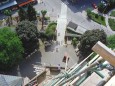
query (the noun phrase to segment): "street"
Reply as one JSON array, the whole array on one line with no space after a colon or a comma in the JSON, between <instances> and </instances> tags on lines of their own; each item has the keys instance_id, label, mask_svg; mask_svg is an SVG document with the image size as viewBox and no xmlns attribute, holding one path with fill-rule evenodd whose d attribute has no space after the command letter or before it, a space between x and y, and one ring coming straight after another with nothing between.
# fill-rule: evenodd
<instances>
[{"instance_id":1,"label":"street","mask_svg":"<svg viewBox=\"0 0 115 86\"><path fill-rule=\"evenodd\" d=\"M40 12L42 10L47 10L48 14L47 12L47 16L50 16L52 20L55 20L56 21L58 17L59 13L60 15L61 9L61 3L65 3L67 6L67 22L72 21L77 24L83 27L88 30L95 29L102 29L107 33L105 34L110 35L115 34L115 31L113 31L110 29L106 27L96 23L97 22L92 21L92 20L90 21L88 20L86 14L85 10L89 7L93 9L91 4L94 3L98 4L100 1L101 0L88 0L80 1L76 4L74 5L70 4L65 0L52 0L54 1L50 0L42 0L43 2L44 3L39 3L35 6L34 6L36 10Z\"/></svg>"}]
</instances>

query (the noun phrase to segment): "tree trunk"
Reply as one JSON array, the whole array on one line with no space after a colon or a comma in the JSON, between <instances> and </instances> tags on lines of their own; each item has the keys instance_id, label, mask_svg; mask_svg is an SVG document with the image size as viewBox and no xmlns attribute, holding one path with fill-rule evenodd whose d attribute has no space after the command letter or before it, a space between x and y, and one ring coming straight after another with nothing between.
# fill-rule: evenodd
<instances>
[{"instance_id":1,"label":"tree trunk","mask_svg":"<svg viewBox=\"0 0 115 86\"><path fill-rule=\"evenodd\" d=\"M9 28L11 26L10 23L10 19L8 15L8 24Z\"/></svg>"},{"instance_id":2,"label":"tree trunk","mask_svg":"<svg viewBox=\"0 0 115 86\"><path fill-rule=\"evenodd\" d=\"M40 29L44 29L44 16L43 14L42 21L42 28Z\"/></svg>"},{"instance_id":3,"label":"tree trunk","mask_svg":"<svg viewBox=\"0 0 115 86\"><path fill-rule=\"evenodd\" d=\"M13 24L12 20L12 16L10 14L10 21L11 19L10 24L12 25Z\"/></svg>"}]
</instances>

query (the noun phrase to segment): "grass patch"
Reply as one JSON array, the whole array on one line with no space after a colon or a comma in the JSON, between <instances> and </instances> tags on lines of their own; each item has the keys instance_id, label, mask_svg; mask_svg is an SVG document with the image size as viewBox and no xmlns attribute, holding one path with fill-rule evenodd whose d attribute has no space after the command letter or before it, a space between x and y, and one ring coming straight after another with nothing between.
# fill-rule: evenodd
<instances>
[{"instance_id":1,"label":"grass patch","mask_svg":"<svg viewBox=\"0 0 115 86\"><path fill-rule=\"evenodd\" d=\"M1 19L0 22L0 27L2 25L3 21Z\"/></svg>"},{"instance_id":2,"label":"grass patch","mask_svg":"<svg viewBox=\"0 0 115 86\"><path fill-rule=\"evenodd\" d=\"M110 17L108 21L109 25L114 32L115 30L115 19L110 19Z\"/></svg>"},{"instance_id":3,"label":"grass patch","mask_svg":"<svg viewBox=\"0 0 115 86\"><path fill-rule=\"evenodd\" d=\"M46 30L46 32L45 32L48 37L51 37L55 35L55 31L56 29L57 23L53 22L49 24Z\"/></svg>"},{"instance_id":4,"label":"grass patch","mask_svg":"<svg viewBox=\"0 0 115 86\"><path fill-rule=\"evenodd\" d=\"M107 38L107 43L108 41L107 45L109 48L114 49L115 49L115 34L113 35L112 35Z\"/></svg>"},{"instance_id":5,"label":"grass patch","mask_svg":"<svg viewBox=\"0 0 115 86\"><path fill-rule=\"evenodd\" d=\"M94 13L92 11L91 15L91 19L96 22L105 26L106 26L105 19L106 18L102 16Z\"/></svg>"},{"instance_id":6,"label":"grass patch","mask_svg":"<svg viewBox=\"0 0 115 86\"><path fill-rule=\"evenodd\" d=\"M112 11L110 15L111 16L115 17L115 11Z\"/></svg>"}]
</instances>

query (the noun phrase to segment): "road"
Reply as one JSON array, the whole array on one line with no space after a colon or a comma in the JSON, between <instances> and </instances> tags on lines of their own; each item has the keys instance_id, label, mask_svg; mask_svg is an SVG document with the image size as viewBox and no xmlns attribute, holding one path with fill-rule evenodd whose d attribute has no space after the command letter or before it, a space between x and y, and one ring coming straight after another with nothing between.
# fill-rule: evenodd
<instances>
[{"instance_id":1,"label":"road","mask_svg":"<svg viewBox=\"0 0 115 86\"><path fill-rule=\"evenodd\" d=\"M96 3L96 4L100 2L100 0L83 0L85 1L79 0L79 2L77 4L73 5L67 2L67 0L42 0L43 3L41 3L41 0L38 0L38 4L37 4L34 6L37 12L38 10L39 12L42 10L47 10L48 13L46 14L51 17L51 20L56 21L61 11L61 3L65 3L67 6L67 22L72 21L88 30L95 29L102 29L107 33L105 34L110 35L115 34L115 30L114 32L109 28L103 26L92 21L87 20L87 17L85 11L88 7L92 7L91 4L92 3ZM5 17L5 16L1 14L0 15L0 19L6 18Z\"/></svg>"},{"instance_id":2,"label":"road","mask_svg":"<svg viewBox=\"0 0 115 86\"><path fill-rule=\"evenodd\" d=\"M105 34L110 35L115 34L115 32L114 32L110 29L94 22L95 21L89 21L87 18L85 10L89 7L91 7L91 3L97 3L95 4L99 3L100 0L88 0L80 1L76 4L74 5L70 4L65 0L52 0L54 1L50 0L43 0L43 3L36 5L35 8L38 12L39 11L42 9L46 9L48 11L47 15L52 17L50 18L53 19L57 19L59 14L60 14L61 10L61 3L65 3L67 6L67 19L68 23L70 21L72 21L88 30L95 29L102 29L107 33Z\"/></svg>"}]
</instances>

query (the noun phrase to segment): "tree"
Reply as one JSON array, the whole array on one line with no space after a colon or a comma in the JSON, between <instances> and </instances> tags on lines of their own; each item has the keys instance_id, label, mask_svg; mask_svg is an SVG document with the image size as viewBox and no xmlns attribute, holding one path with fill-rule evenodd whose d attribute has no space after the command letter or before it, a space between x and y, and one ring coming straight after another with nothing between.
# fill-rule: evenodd
<instances>
[{"instance_id":1,"label":"tree","mask_svg":"<svg viewBox=\"0 0 115 86\"><path fill-rule=\"evenodd\" d=\"M11 29L6 27L5 27L1 29L0 30L0 68L1 70L6 69L8 69L17 64L21 61L23 52L24 51L21 40L20 40L18 36L15 32L11 31Z\"/></svg>"},{"instance_id":2,"label":"tree","mask_svg":"<svg viewBox=\"0 0 115 86\"><path fill-rule=\"evenodd\" d=\"M57 23L53 22L49 24L47 28L45 33L48 39L48 40L52 40L55 35L55 31L56 29Z\"/></svg>"},{"instance_id":3,"label":"tree","mask_svg":"<svg viewBox=\"0 0 115 86\"><path fill-rule=\"evenodd\" d=\"M89 8L86 10L88 18L91 19L91 9Z\"/></svg>"},{"instance_id":4,"label":"tree","mask_svg":"<svg viewBox=\"0 0 115 86\"><path fill-rule=\"evenodd\" d=\"M75 46L76 48L77 43L77 39L74 37L72 41L73 46Z\"/></svg>"},{"instance_id":5,"label":"tree","mask_svg":"<svg viewBox=\"0 0 115 86\"><path fill-rule=\"evenodd\" d=\"M32 23L29 21L23 21L19 23L16 28L16 31L21 40L23 44L23 46L25 50L24 53L25 51L25 56L29 55L31 53L36 49L39 47L38 41L39 35L39 33L36 26Z\"/></svg>"},{"instance_id":6,"label":"tree","mask_svg":"<svg viewBox=\"0 0 115 86\"><path fill-rule=\"evenodd\" d=\"M109 7L110 6L111 6L115 5L115 0L108 0Z\"/></svg>"},{"instance_id":7,"label":"tree","mask_svg":"<svg viewBox=\"0 0 115 86\"><path fill-rule=\"evenodd\" d=\"M18 14L19 16L20 21L27 20L28 18L27 19L27 14L25 10L23 8L19 8Z\"/></svg>"},{"instance_id":8,"label":"tree","mask_svg":"<svg viewBox=\"0 0 115 86\"><path fill-rule=\"evenodd\" d=\"M106 9L106 8L103 3L100 3L98 6L98 10L103 13Z\"/></svg>"},{"instance_id":9,"label":"tree","mask_svg":"<svg viewBox=\"0 0 115 86\"><path fill-rule=\"evenodd\" d=\"M47 12L46 10L41 10L42 18L42 28L43 30L44 20L45 16Z\"/></svg>"},{"instance_id":10,"label":"tree","mask_svg":"<svg viewBox=\"0 0 115 86\"><path fill-rule=\"evenodd\" d=\"M105 44L106 44L106 37L107 37L104 31L102 30L97 29L93 30L89 30L84 33L81 37L80 43L79 47L78 47L82 54L84 55L88 55L92 52L91 48L99 41L100 41Z\"/></svg>"},{"instance_id":11,"label":"tree","mask_svg":"<svg viewBox=\"0 0 115 86\"><path fill-rule=\"evenodd\" d=\"M111 35L113 36L110 36L107 38L108 46L109 47L113 49L115 49L115 35Z\"/></svg>"},{"instance_id":12,"label":"tree","mask_svg":"<svg viewBox=\"0 0 115 86\"><path fill-rule=\"evenodd\" d=\"M8 16L8 26L11 26L12 22L12 14L11 10L7 10L9 9L3 11L4 15Z\"/></svg>"},{"instance_id":13,"label":"tree","mask_svg":"<svg viewBox=\"0 0 115 86\"><path fill-rule=\"evenodd\" d=\"M33 21L37 20L36 13L36 12L32 5L29 4L28 6L27 13L29 21Z\"/></svg>"}]
</instances>

